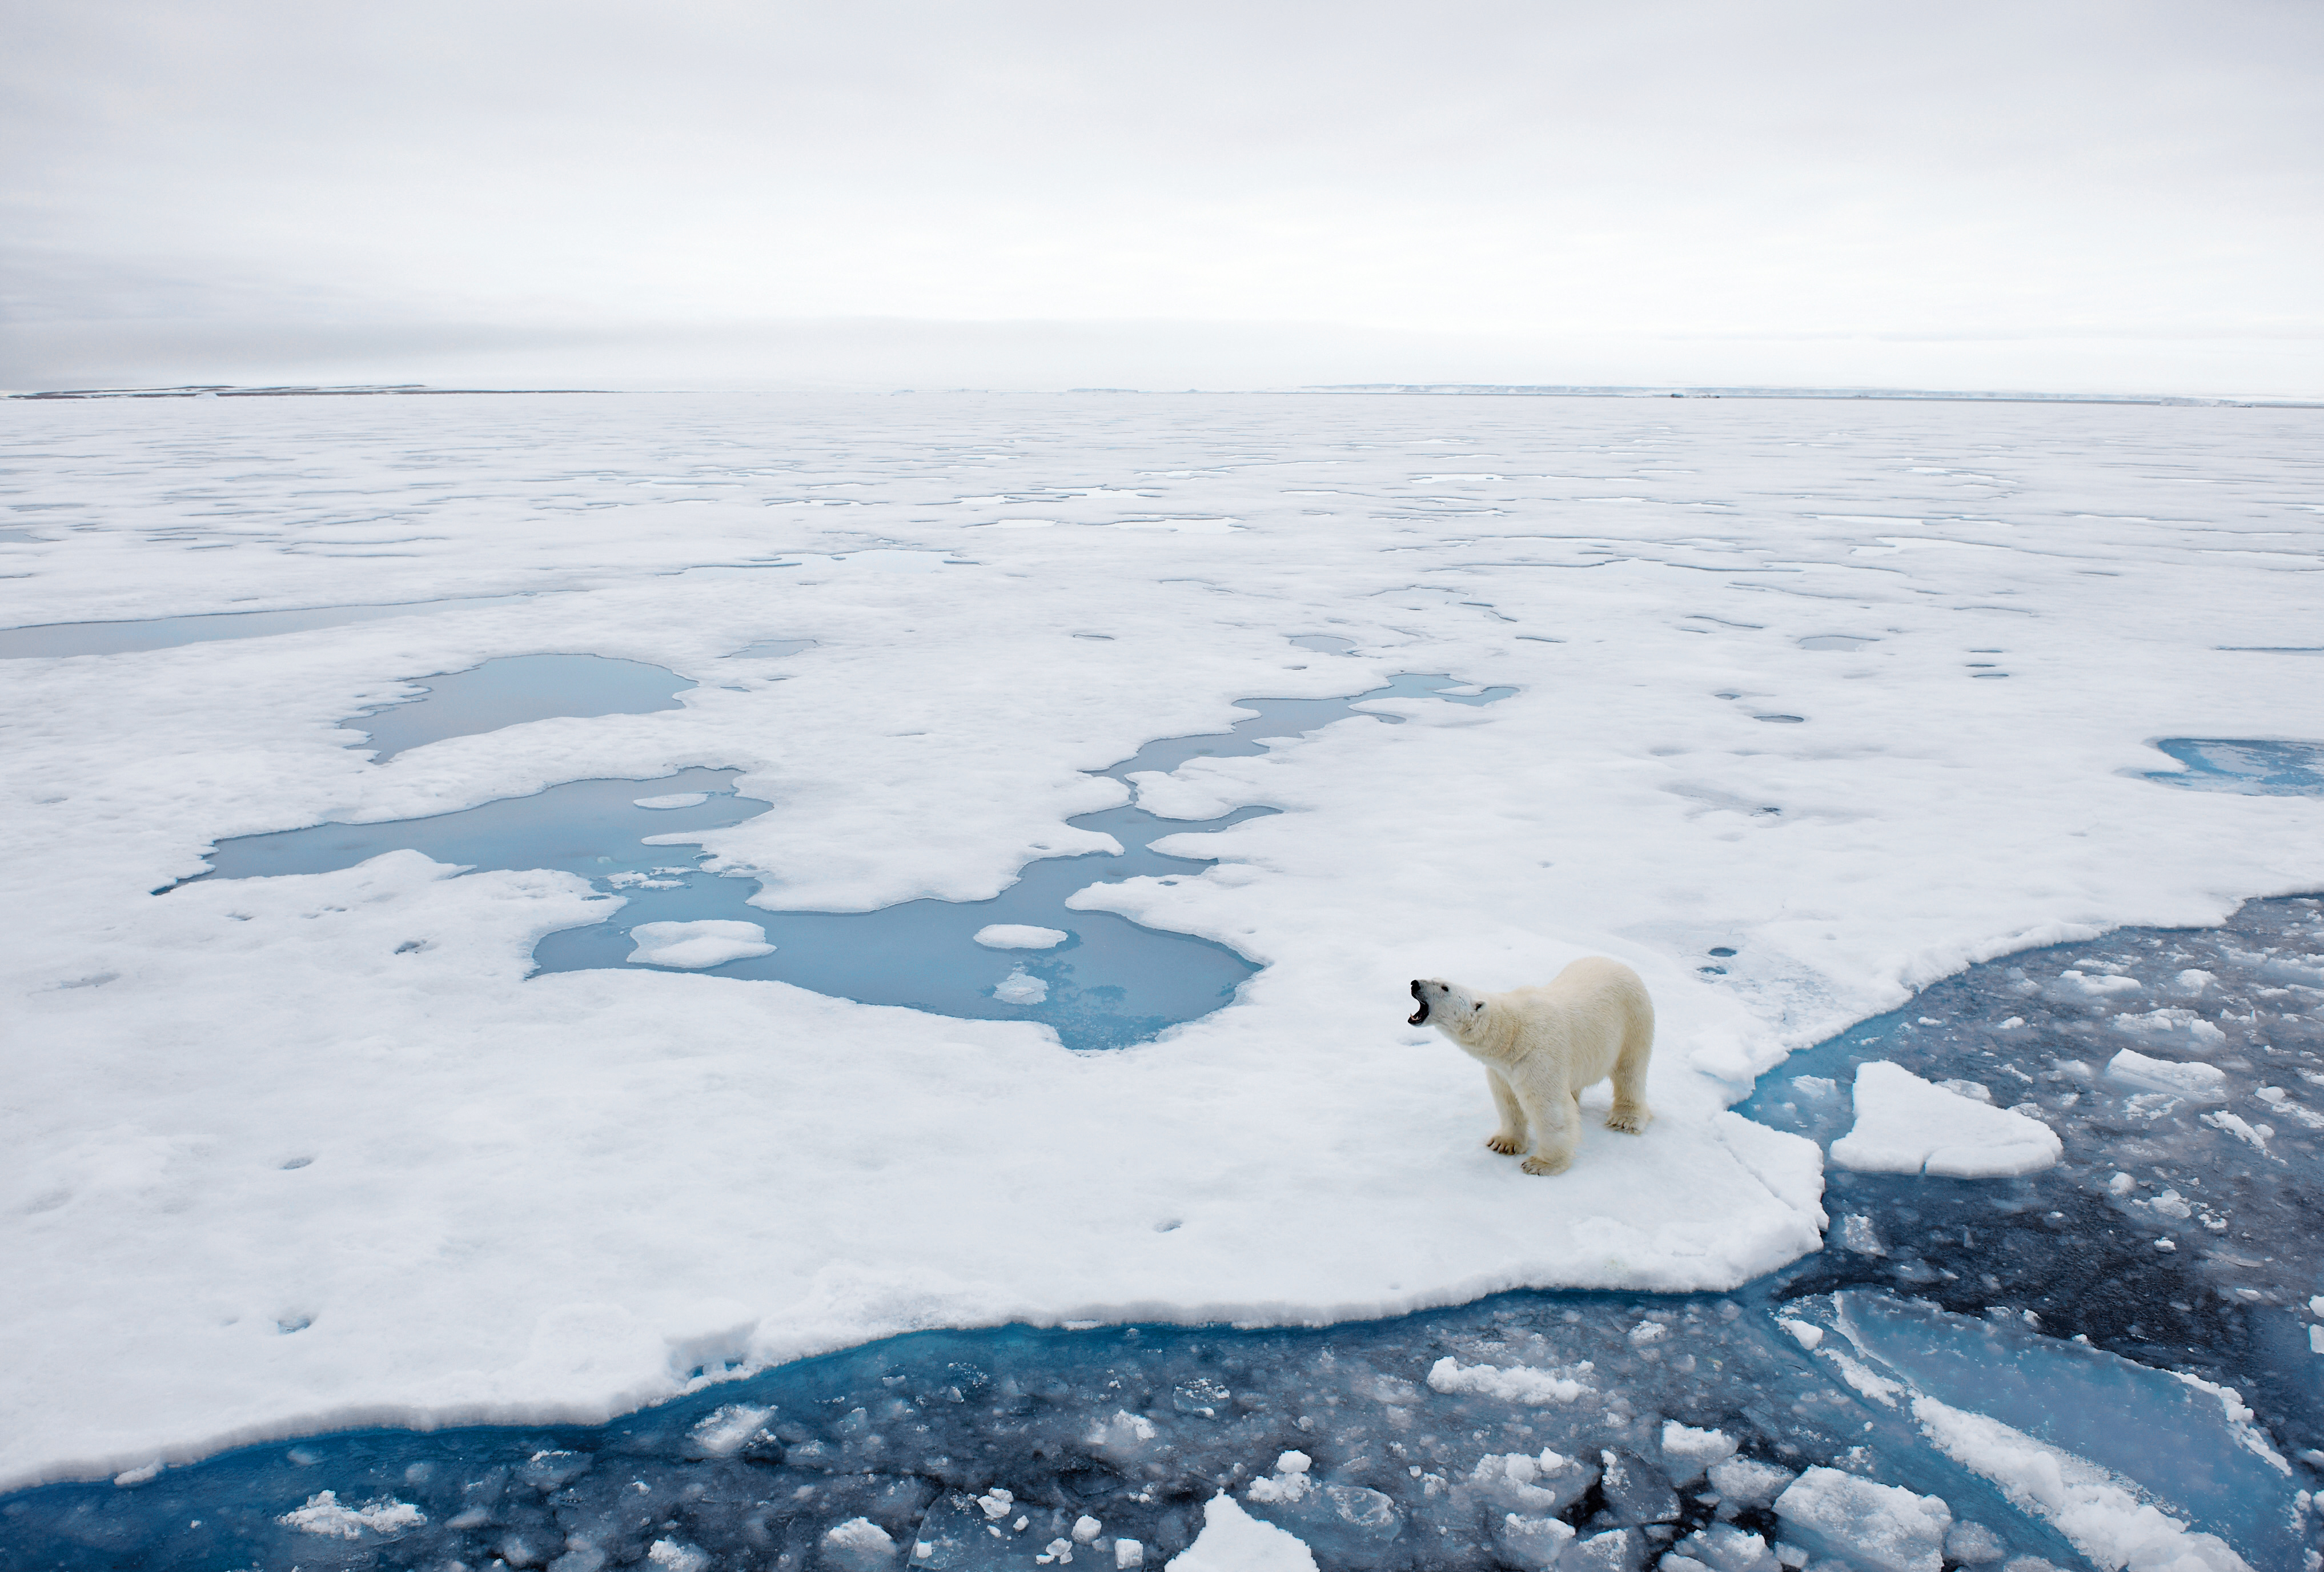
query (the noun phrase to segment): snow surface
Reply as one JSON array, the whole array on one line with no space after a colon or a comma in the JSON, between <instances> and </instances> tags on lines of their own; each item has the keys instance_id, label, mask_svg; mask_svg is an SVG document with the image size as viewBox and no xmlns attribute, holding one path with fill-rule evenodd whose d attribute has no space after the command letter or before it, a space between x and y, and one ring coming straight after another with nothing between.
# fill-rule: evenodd
<instances>
[{"instance_id":1,"label":"snow surface","mask_svg":"<svg viewBox=\"0 0 2324 1572\"><path fill-rule=\"evenodd\" d=\"M775 947L766 941L763 928L746 921L706 920L692 921L671 921L640 924L631 931L635 947L628 961L675 968L696 969L715 966L733 959L771 953Z\"/></svg>"},{"instance_id":2,"label":"snow surface","mask_svg":"<svg viewBox=\"0 0 2324 1572\"><path fill-rule=\"evenodd\" d=\"M37 540L0 545L0 618L23 624L505 596L272 634L5 665L5 898L27 921L8 955L0 1484L103 1473L337 1422L602 1417L715 1372L929 1325L1130 1317L1297 1321L1380 1315L1526 1284L1681 1290L1730 1286L1818 1245L1821 1172L1812 1144L1720 1113L1783 1054L1975 958L2127 923L2216 921L2242 897L2324 883L2324 825L2303 799L2157 789L2157 735L2324 736L2324 691L2263 647L2307 639L2319 518L2287 504L2315 434L2305 411L2017 406L1381 399L658 398L99 402L5 405L7 500L43 504ZM992 894L1027 858L1091 843L1062 820L1120 800L1102 769L1155 738L1222 729L1240 696L1358 693L1403 670L1521 689L1485 708L1384 700L1405 726L1341 725L1250 757L1188 762L1184 794L1285 810L1191 842L1217 869L1086 891L1075 903L1218 940L1266 965L1232 1006L1130 1050L1074 1055L1031 1024L964 1021L645 967L524 978L538 938L605 910L567 874L456 871L402 852L337 874L158 888L196 872L216 837L444 811L569 781L731 764L776 810L706 837L717 865L759 875L762 905L840 910ZM1537 1180L1482 1149L1491 1114L1472 1065L1401 1024L1412 975L1507 987L1601 952L1642 970L1662 1023L1644 1138L1589 1131L1572 1172ZM674 710L529 723L369 763L337 720L404 694L409 674L583 650L694 677ZM779 668L724 660L767 640L810 641Z\"/></svg>"},{"instance_id":3,"label":"snow surface","mask_svg":"<svg viewBox=\"0 0 2324 1572\"><path fill-rule=\"evenodd\" d=\"M1854 1087L1855 1124L1848 1134L1831 1143L1830 1158L1841 1167L1862 1171L1918 1173L1957 1178L2006 1177L2036 1172L2055 1163L2063 1153L2061 1140L2044 1123L2011 1110L1993 1107L1949 1087L1932 1084L1890 1061L1870 1060L1858 1064Z\"/></svg>"}]
</instances>

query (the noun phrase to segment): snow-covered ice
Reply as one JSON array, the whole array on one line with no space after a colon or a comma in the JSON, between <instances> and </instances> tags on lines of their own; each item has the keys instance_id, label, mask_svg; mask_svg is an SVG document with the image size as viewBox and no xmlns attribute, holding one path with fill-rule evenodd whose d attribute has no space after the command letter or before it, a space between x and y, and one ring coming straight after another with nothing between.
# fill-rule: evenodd
<instances>
[{"instance_id":1,"label":"snow-covered ice","mask_svg":"<svg viewBox=\"0 0 2324 1572\"><path fill-rule=\"evenodd\" d=\"M0 1481L91 1477L341 1422L599 1419L745 1367L930 1326L1135 1318L1294 1323L1392 1313L1528 1284L1655 1291L1729 1289L1820 1244L1821 1141L1722 1114L1777 1059L1974 960L2135 924L2218 922L2244 898L2324 885L2324 824L2299 794L2163 789L2155 738L2324 737L2313 664L2246 647L2303 644L2317 516L2287 504L2314 436L2303 411L1394 399L644 399L180 401L6 405L10 499L48 503L31 541L0 542L0 601L15 624L143 624L45 639L4 670L8 906L36 915L10 953ZM747 979L604 963L525 978L543 941L667 892L602 889L558 864L468 865L401 849L327 871L189 880L222 839L450 817L577 784L616 801L705 791L661 818L752 897L782 957L782 915L991 899L1030 864L1111 848L1068 820L1126 804L1206 828L1159 845L1216 862L1087 885L1071 902L1257 962L1231 1004L1111 1054L1074 1053L1032 1021L958 1018ZM1570 1175L1530 1180L1481 1149L1489 1114L1472 1068L1401 1027L1400 980L1435 972L1508 986L1605 952L1646 975L1663 1025L1646 1138L1590 1135ZM2292 1064L2253 1056L2209 994L2075 995L2111 1040L2054 1041L1996 1101L2036 1101L2073 1154L2090 1110L2277 1165L2297 1119L2230 1105L2270 1146L2099 1090L2124 1048L2310 1099ZM693 680L669 709L520 721L372 761L342 724L422 675L551 653L639 662ZM1098 774L1155 740L1219 735L1247 695L1344 700L1407 671L1506 694L1488 705L1401 695L1370 704L1402 725L1330 725L1250 753L1156 758L1135 783ZM2229 1291L2273 1280L2208 1226L2222 1197L2141 1169L2135 1195L2090 1203L2188 1249ZM1938 1246L1882 1212L1883 1271L1938 1267ZM215 613L279 623L188 629Z\"/></svg>"},{"instance_id":2,"label":"snow-covered ice","mask_svg":"<svg viewBox=\"0 0 2324 1572\"><path fill-rule=\"evenodd\" d=\"M2032 1173L2057 1162L2063 1150L2056 1133L2042 1122L1924 1080L1892 1062L1873 1059L1858 1065L1853 1095L1855 1124L1847 1135L1831 1143L1830 1155L1834 1163L1862 1171L1918 1173L1960 1178L1979 1178Z\"/></svg>"}]
</instances>

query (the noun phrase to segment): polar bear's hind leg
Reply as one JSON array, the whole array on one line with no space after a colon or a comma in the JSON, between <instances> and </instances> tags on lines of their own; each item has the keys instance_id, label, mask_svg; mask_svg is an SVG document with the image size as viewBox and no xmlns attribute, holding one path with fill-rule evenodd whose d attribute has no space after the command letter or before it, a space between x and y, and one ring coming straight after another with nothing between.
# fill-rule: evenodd
<instances>
[{"instance_id":1,"label":"polar bear's hind leg","mask_svg":"<svg viewBox=\"0 0 2324 1572\"><path fill-rule=\"evenodd\" d=\"M1526 1121L1524 1110L1507 1082L1499 1072L1488 1068L1485 1072L1500 1122L1497 1132L1486 1139L1485 1143L1493 1151L1505 1155L1514 1155L1525 1149L1526 1135Z\"/></svg>"},{"instance_id":2,"label":"polar bear's hind leg","mask_svg":"<svg viewBox=\"0 0 2324 1572\"><path fill-rule=\"evenodd\" d=\"M1606 1123L1608 1128L1623 1133L1643 1133L1654 1116L1645 1096L1646 1076L1652 1051L1653 1024L1650 1012L1642 1022L1634 1021L1625 1035L1624 1044L1610 1077L1613 1092L1612 1106Z\"/></svg>"}]
</instances>

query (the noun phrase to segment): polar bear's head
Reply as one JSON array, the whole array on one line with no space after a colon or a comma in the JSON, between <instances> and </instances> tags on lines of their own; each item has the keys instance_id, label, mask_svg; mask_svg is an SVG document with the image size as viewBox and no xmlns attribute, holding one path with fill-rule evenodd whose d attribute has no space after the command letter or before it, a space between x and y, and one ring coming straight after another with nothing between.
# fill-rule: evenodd
<instances>
[{"instance_id":1,"label":"polar bear's head","mask_svg":"<svg viewBox=\"0 0 2324 1572\"><path fill-rule=\"evenodd\" d=\"M1415 979L1409 988L1418 1006L1407 1021L1411 1025L1434 1024L1457 1040L1462 1040L1481 1019L1486 1008L1485 1002L1462 987L1441 979Z\"/></svg>"}]
</instances>

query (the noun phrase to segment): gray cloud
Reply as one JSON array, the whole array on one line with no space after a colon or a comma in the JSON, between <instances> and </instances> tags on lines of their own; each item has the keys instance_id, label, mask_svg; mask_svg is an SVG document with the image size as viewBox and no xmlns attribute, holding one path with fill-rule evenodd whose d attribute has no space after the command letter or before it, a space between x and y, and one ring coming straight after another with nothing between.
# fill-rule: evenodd
<instances>
[{"instance_id":1,"label":"gray cloud","mask_svg":"<svg viewBox=\"0 0 2324 1572\"><path fill-rule=\"evenodd\" d=\"M1643 381L1671 343L2152 341L2154 375L2197 375L2181 344L2207 342L2203 373L2319 383L2314 256L2324 251L2324 97L2313 89L2324 10L2299 3L1877 5L1837 3L1397 5L736 5L143 3L19 4L0 79L6 382L78 369L221 364L516 369L547 343L626 378L781 380L716 346L841 338L927 346L931 369L981 343L1000 383L1056 365L1056 342L1084 343L1087 381L1148 361L1119 346L1233 334L1204 324L1276 324L1240 375L1283 381L1343 369L1325 322L1384 359L1481 370L1503 345L1553 381L1573 345L1637 344Z\"/></svg>"}]
</instances>

